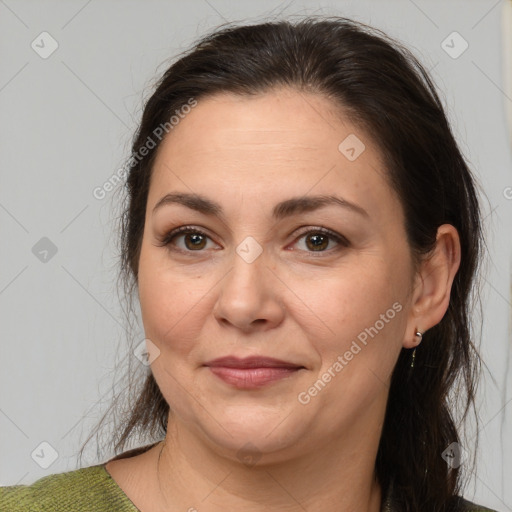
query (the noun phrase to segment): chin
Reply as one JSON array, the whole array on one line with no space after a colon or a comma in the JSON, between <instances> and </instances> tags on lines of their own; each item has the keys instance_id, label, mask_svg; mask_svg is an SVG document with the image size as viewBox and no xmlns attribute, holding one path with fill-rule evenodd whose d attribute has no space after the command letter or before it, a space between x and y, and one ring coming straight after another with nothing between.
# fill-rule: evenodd
<instances>
[{"instance_id":1,"label":"chin","mask_svg":"<svg viewBox=\"0 0 512 512\"><path fill-rule=\"evenodd\" d=\"M258 407L250 411L246 406L243 411L232 408L231 413L227 412L221 416L217 416L215 421L211 417L205 418L206 422L196 422L196 428L199 428L205 441L227 457L240 460L243 464L249 460L251 464L277 462L284 453L290 448L296 451L300 443L301 438L307 438L307 426L297 418L292 419L291 415L287 418L288 413L281 410L270 413L267 408L264 412Z\"/></svg>"}]
</instances>

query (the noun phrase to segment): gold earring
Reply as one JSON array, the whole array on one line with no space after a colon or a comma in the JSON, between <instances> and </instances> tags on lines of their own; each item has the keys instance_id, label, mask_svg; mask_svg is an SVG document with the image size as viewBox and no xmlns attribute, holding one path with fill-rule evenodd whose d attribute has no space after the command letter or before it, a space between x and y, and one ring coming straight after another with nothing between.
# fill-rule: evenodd
<instances>
[{"instance_id":1,"label":"gold earring","mask_svg":"<svg viewBox=\"0 0 512 512\"><path fill-rule=\"evenodd\" d=\"M414 366L416 351L416 346L413 350L411 363L410 367L413 368ZM418 329L415 333L415 336L419 338L418 342L418 346L420 342L421 343L423 335Z\"/></svg>"}]
</instances>

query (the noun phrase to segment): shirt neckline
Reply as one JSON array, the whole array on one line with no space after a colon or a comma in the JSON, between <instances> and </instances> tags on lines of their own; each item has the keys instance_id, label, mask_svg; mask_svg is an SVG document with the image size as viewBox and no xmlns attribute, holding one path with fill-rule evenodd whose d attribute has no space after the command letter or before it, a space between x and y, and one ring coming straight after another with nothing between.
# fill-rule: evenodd
<instances>
[{"instance_id":1,"label":"shirt neckline","mask_svg":"<svg viewBox=\"0 0 512 512\"><path fill-rule=\"evenodd\" d=\"M124 503L126 505L132 508L132 512L141 512L135 505L111 475L106 468L106 466L110 461L115 459L111 459L104 463L94 466L101 469L106 474L109 485L113 492L115 492L118 496ZM385 492L381 507L381 512L392 512L391 502L392 490L392 484L389 489ZM153 446L158 443L154 443L154 444L144 447L141 449L135 449L138 450L145 451Z\"/></svg>"},{"instance_id":2,"label":"shirt neckline","mask_svg":"<svg viewBox=\"0 0 512 512\"><path fill-rule=\"evenodd\" d=\"M106 465L109 461L101 464L94 466L103 471L106 476L109 487L117 496L116 497L121 500L123 504L131 508L132 512L141 512L135 505L111 475L106 468Z\"/></svg>"}]
</instances>

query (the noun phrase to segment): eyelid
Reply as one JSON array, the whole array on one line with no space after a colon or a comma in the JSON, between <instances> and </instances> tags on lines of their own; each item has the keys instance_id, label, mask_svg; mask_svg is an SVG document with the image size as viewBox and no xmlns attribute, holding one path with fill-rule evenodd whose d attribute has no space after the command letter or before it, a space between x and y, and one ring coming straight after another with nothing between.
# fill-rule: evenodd
<instances>
[{"instance_id":1,"label":"eyelid","mask_svg":"<svg viewBox=\"0 0 512 512\"><path fill-rule=\"evenodd\" d=\"M199 234L208 238L213 241L214 241L212 237L202 228L192 225L185 225L171 230L162 236L160 240L158 246L166 246L170 245L173 239L180 235L192 233ZM189 252L195 252L193 251L186 251ZM200 250L196 252L201 252Z\"/></svg>"},{"instance_id":2,"label":"eyelid","mask_svg":"<svg viewBox=\"0 0 512 512\"><path fill-rule=\"evenodd\" d=\"M307 228L300 232L295 235L296 237L300 238L305 235L311 233L319 233L327 235L339 243L348 245L350 242L342 235L336 232L324 227L320 226L307 226Z\"/></svg>"}]
</instances>

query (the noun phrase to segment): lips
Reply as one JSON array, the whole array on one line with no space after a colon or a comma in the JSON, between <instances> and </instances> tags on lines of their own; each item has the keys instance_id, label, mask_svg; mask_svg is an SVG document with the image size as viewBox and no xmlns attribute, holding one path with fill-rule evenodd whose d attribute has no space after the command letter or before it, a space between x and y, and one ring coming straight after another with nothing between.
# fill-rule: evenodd
<instances>
[{"instance_id":1,"label":"lips","mask_svg":"<svg viewBox=\"0 0 512 512\"><path fill-rule=\"evenodd\" d=\"M262 357L256 356L244 358L239 358L232 356L224 357L213 360L205 364L205 366L214 367L221 367L245 369L260 368L302 368L302 366L288 362L272 358Z\"/></svg>"},{"instance_id":2,"label":"lips","mask_svg":"<svg viewBox=\"0 0 512 512\"><path fill-rule=\"evenodd\" d=\"M296 374L305 367L293 363L272 358L260 357L237 358L232 356L215 359L203 365L209 368L213 375L221 379L228 384L239 389L254 389L262 387Z\"/></svg>"}]
</instances>

